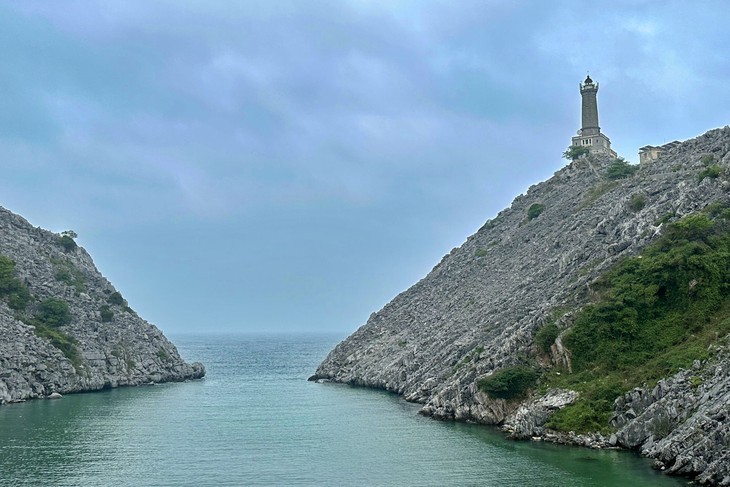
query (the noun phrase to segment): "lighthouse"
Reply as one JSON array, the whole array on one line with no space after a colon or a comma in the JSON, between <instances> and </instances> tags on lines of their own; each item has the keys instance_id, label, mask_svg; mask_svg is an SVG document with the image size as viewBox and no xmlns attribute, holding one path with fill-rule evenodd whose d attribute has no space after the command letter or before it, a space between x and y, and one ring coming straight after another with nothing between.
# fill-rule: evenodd
<instances>
[{"instance_id":1,"label":"lighthouse","mask_svg":"<svg viewBox=\"0 0 730 487\"><path fill-rule=\"evenodd\" d=\"M579 84L580 92L582 99L582 115L581 120L582 124L581 128L572 139L572 145L589 149L589 153L599 153L616 157L616 152L611 149L610 143L610 139L600 131L597 102L597 93L600 85L587 76L584 82Z\"/></svg>"}]
</instances>

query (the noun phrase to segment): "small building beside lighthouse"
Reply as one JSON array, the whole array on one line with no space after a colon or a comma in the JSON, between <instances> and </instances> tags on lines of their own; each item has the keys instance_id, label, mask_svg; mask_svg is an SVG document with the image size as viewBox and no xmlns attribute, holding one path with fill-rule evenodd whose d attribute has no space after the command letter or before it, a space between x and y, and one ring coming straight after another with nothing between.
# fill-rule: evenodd
<instances>
[{"instance_id":1,"label":"small building beside lighthouse","mask_svg":"<svg viewBox=\"0 0 730 487\"><path fill-rule=\"evenodd\" d=\"M588 149L590 153L598 153L617 157L616 152L611 149L610 139L605 134L601 133L598 118L598 112L596 95L600 86L587 76L584 82L579 84L582 101L582 125L576 136L572 137L572 146L584 147Z\"/></svg>"}]
</instances>

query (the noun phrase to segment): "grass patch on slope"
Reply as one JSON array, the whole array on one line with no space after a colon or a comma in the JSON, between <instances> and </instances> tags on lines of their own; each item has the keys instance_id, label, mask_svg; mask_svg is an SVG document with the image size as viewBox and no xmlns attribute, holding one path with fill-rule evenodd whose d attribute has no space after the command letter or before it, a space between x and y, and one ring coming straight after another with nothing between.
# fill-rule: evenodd
<instances>
[{"instance_id":1,"label":"grass patch on slope","mask_svg":"<svg viewBox=\"0 0 730 487\"><path fill-rule=\"evenodd\" d=\"M548 426L559 430L580 432L599 431L607 432L615 398L634 387L655 382L691 365L694 360L709 358L708 347L716 340L730 332L730 212L726 206L713 205L704 212L687 216L669 225L663 236L640 255L621 262L594 284L594 300L578 314L574 324L563 340L571 355L573 374L549 374L548 385L552 387L565 387L579 391L582 397L574 404L554 414Z\"/></svg>"},{"instance_id":2,"label":"grass patch on slope","mask_svg":"<svg viewBox=\"0 0 730 487\"><path fill-rule=\"evenodd\" d=\"M32 316L20 317L25 323L34 326L36 335L42 338L48 339L54 347L58 349L70 360L74 367L78 369L81 364L81 356L77 347L78 342L71 336L62 331L58 327L69 324L72 320L68 304L63 300L55 298L48 298L40 303Z\"/></svg>"},{"instance_id":3,"label":"grass patch on slope","mask_svg":"<svg viewBox=\"0 0 730 487\"><path fill-rule=\"evenodd\" d=\"M4 255L0 255L0 298L4 299L10 308L17 311L25 309L31 298L28 287L15 276L15 263L11 259Z\"/></svg>"},{"instance_id":4,"label":"grass patch on slope","mask_svg":"<svg viewBox=\"0 0 730 487\"><path fill-rule=\"evenodd\" d=\"M17 312L15 317L30 325L34 326L36 335L47 340L67 357L77 369L81 363L81 356L77 347L77 341L57 327L69 324L72 319L68 304L61 299L51 298L44 300L36 306L33 314L26 313L26 309L33 299L28 287L15 276L15 263L8 256L0 255L0 299L4 300L11 309Z\"/></svg>"},{"instance_id":5,"label":"grass patch on slope","mask_svg":"<svg viewBox=\"0 0 730 487\"><path fill-rule=\"evenodd\" d=\"M58 329L35 321L29 322L35 326L35 334L40 337L48 339L54 347L58 349L70 360L72 364L77 370L81 364L81 356L77 347L77 341L72 337Z\"/></svg>"},{"instance_id":6,"label":"grass patch on slope","mask_svg":"<svg viewBox=\"0 0 730 487\"><path fill-rule=\"evenodd\" d=\"M56 280L74 288L77 294L87 291L86 279L83 273L75 267L71 261L67 259L63 259L51 258L51 262L54 267L54 276Z\"/></svg>"}]
</instances>

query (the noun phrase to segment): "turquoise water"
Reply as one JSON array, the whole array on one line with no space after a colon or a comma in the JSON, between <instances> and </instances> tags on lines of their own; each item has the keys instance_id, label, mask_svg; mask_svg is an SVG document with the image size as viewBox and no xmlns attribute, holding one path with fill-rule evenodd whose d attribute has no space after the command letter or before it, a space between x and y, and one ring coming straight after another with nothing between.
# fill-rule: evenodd
<instances>
[{"instance_id":1,"label":"turquoise water","mask_svg":"<svg viewBox=\"0 0 730 487\"><path fill-rule=\"evenodd\" d=\"M417 414L418 407L391 394L339 385L306 383L306 379L341 336L301 336L173 337L185 359L205 362L209 376L202 381L115 390L67 396L57 401L42 400L0 407L0 484L15 486L190 486L290 486L305 485L328 486L657 486L686 485L686 481L669 478L650 470L650 462L628 452L596 451L538 443L506 441L498 431L487 427L434 421Z\"/></svg>"}]
</instances>

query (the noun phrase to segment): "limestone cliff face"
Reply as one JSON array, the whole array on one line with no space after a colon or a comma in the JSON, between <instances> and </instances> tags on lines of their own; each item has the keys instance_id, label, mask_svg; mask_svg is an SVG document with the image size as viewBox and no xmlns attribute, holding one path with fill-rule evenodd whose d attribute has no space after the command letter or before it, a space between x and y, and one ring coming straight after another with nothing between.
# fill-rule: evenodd
<instances>
[{"instance_id":1,"label":"limestone cliff face","mask_svg":"<svg viewBox=\"0 0 730 487\"><path fill-rule=\"evenodd\" d=\"M437 417L500 425L512 418L521 405L491 398L476 389L476 381L497 369L519 362L520 357L535 356L533 334L541 325L581 305L592 281L620 258L636 253L662 233L662 217L671 213L682 216L699 210L715 200L726 199L730 191L730 127L714 130L669 149L659 161L641 166L631 178L613 181L606 179L606 170L612 160L598 156L580 159L559 170L552 178L534 186L445 257L427 276L369 317L367 323L339 345L324 360L313 377L394 391L422 404L424 413ZM704 168L701 156L710 154L725 173L720 177L700 179L699 175ZM569 360L558 344L553 347L555 361Z\"/></svg>"},{"instance_id":2,"label":"limestone cliff face","mask_svg":"<svg viewBox=\"0 0 730 487\"><path fill-rule=\"evenodd\" d=\"M109 281L102 276L85 250L74 245L63 245L59 235L33 226L19 216L0 207L0 254L15 262L14 274L19 281L26 284L32 298L23 310L11 309L5 300L0 300L0 404L45 396L53 392L67 393L154 382L177 381L202 377L205 373L202 363L187 364L180 357L174 345L165 338L159 329L140 318L123 300ZM50 297L68 304L69 323L53 329L74 340L77 354L72 361L47 338L37 336L31 320L41 303Z\"/></svg>"},{"instance_id":3,"label":"limestone cliff face","mask_svg":"<svg viewBox=\"0 0 730 487\"><path fill-rule=\"evenodd\" d=\"M615 402L615 413L612 424L619 429L616 434L617 443L628 448L638 449L645 455L656 459L657 466L671 473L691 476L697 474L697 479L701 484L730 485L730 392L730 356L725 349L715 361L703 364L697 361L691 369L681 371L674 376L661 381L653 389L637 388L621 397Z\"/></svg>"}]
</instances>

